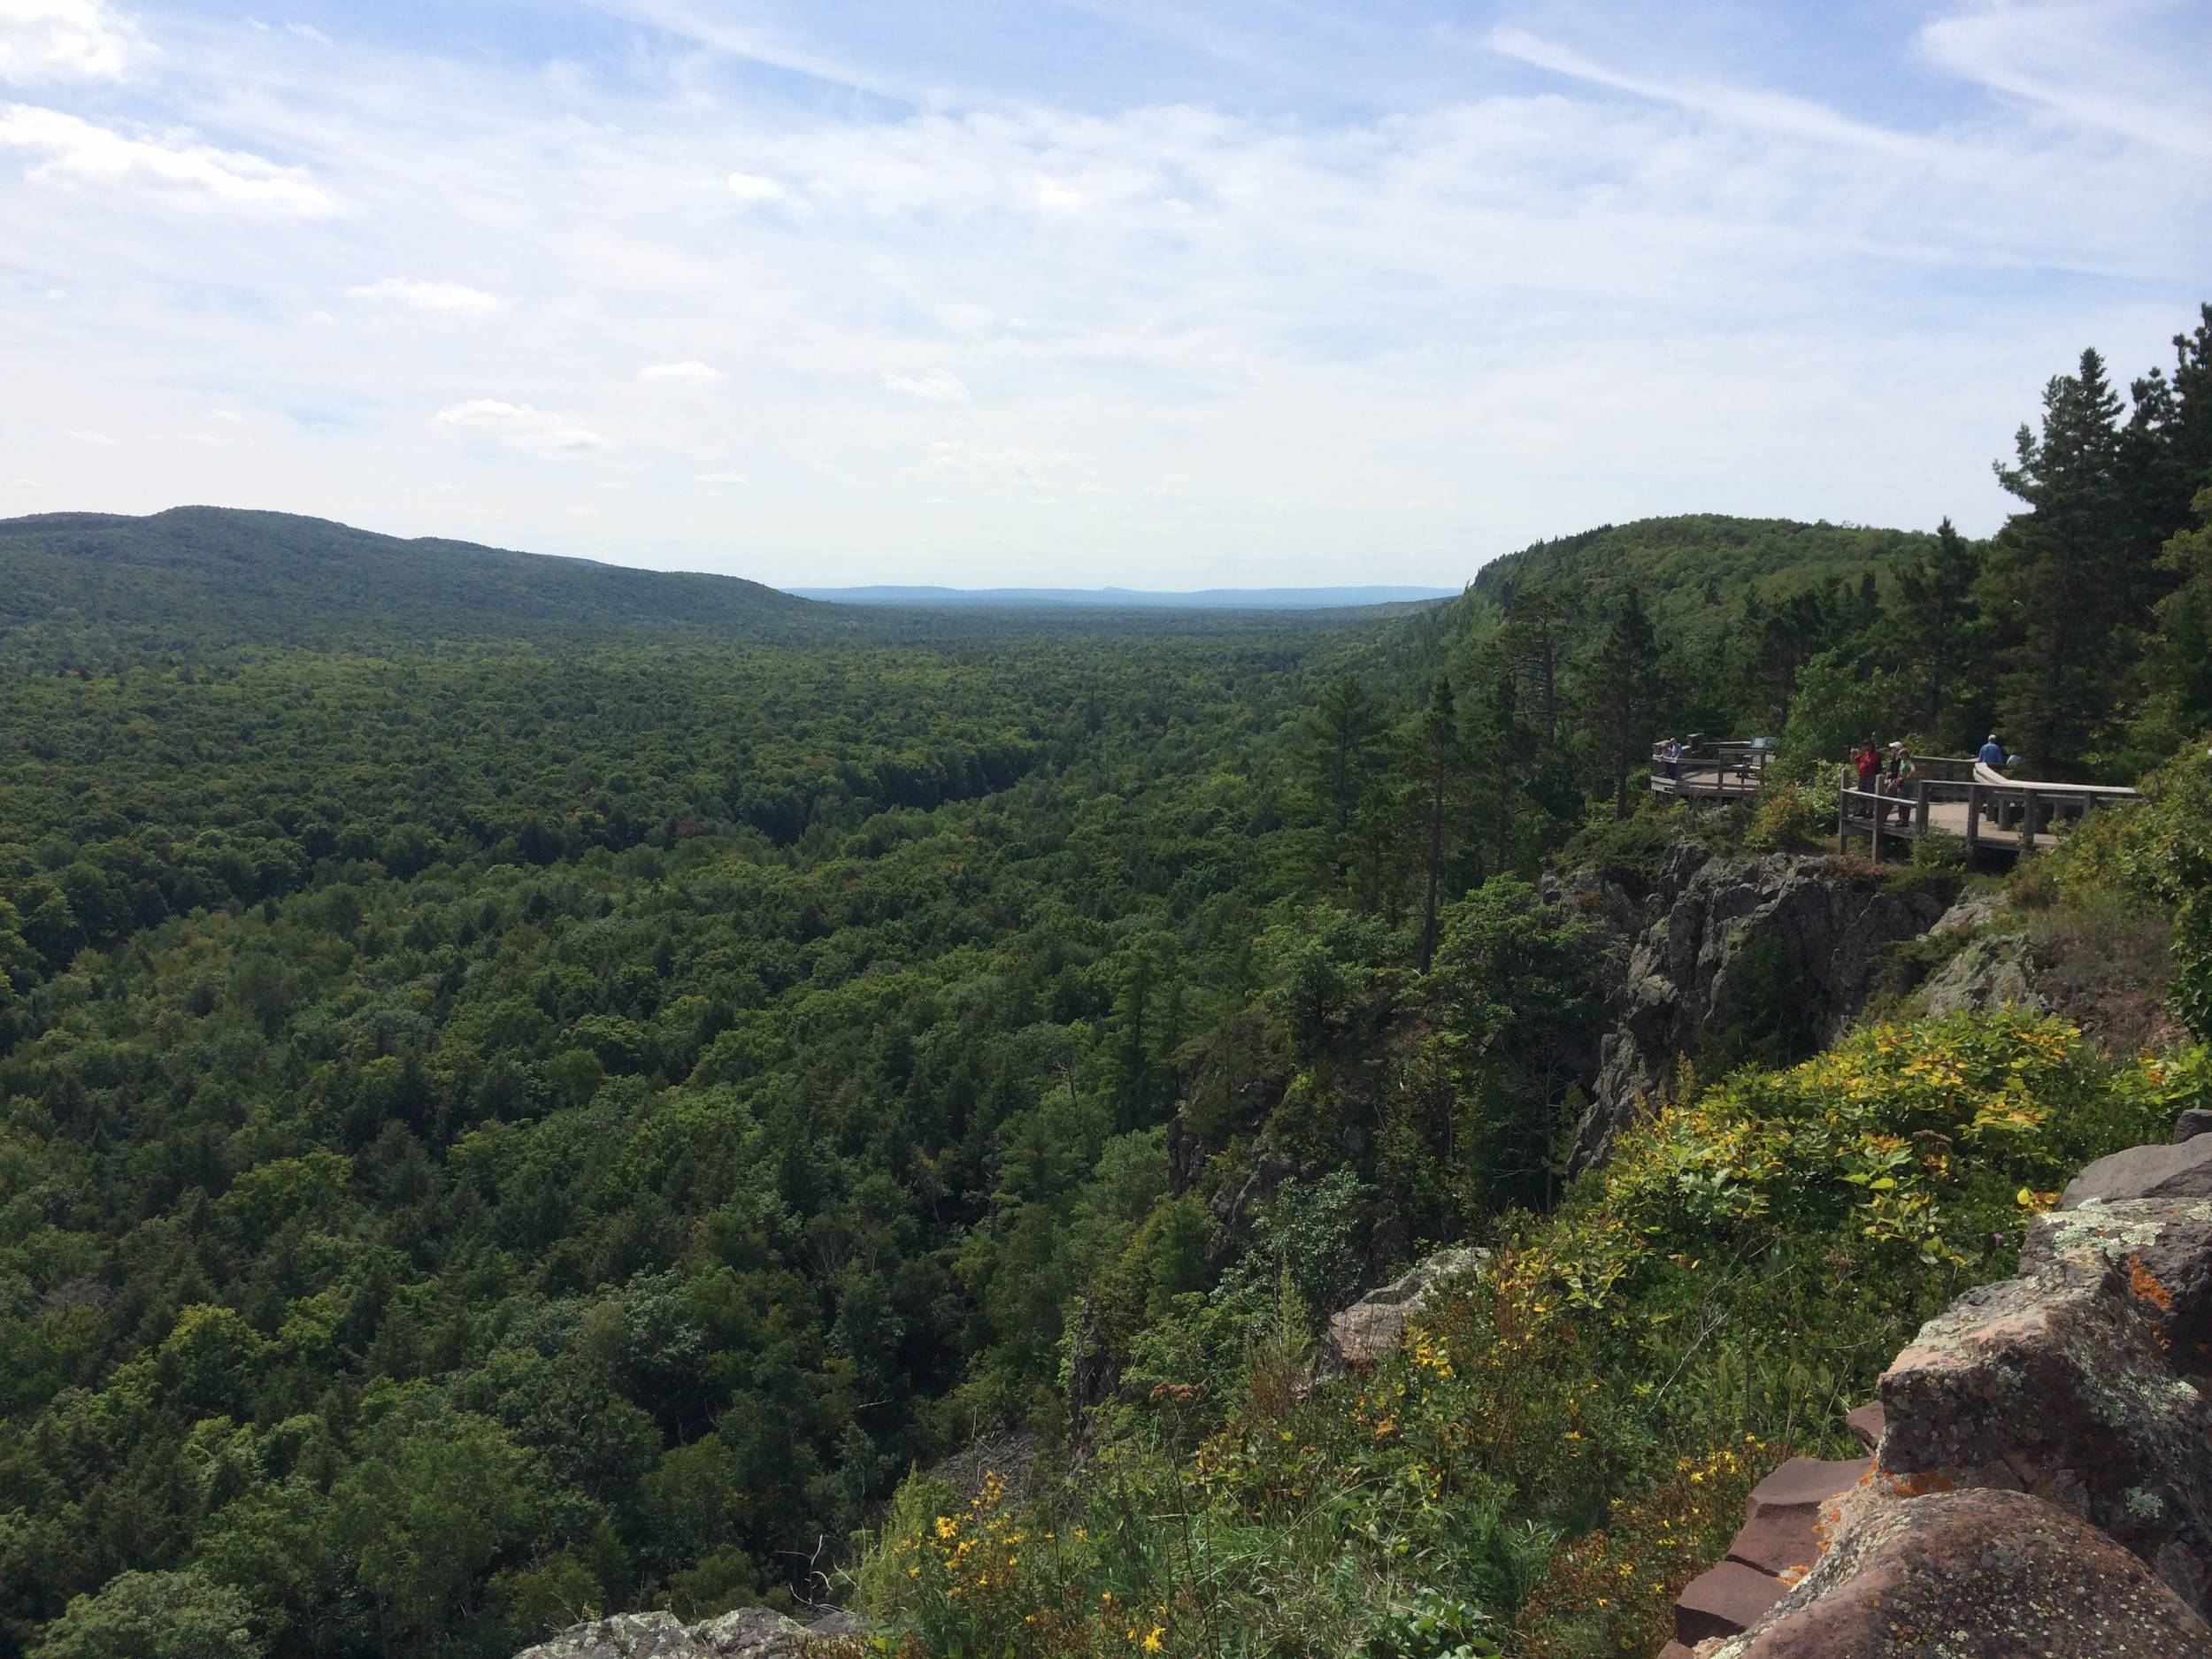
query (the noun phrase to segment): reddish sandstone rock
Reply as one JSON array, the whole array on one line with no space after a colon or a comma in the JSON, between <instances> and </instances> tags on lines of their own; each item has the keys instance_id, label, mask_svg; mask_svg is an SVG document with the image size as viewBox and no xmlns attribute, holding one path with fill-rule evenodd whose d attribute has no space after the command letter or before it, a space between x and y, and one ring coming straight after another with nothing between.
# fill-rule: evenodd
<instances>
[{"instance_id":1,"label":"reddish sandstone rock","mask_svg":"<svg viewBox=\"0 0 2212 1659\"><path fill-rule=\"evenodd\" d=\"M1747 1522L1779 1515L1792 1515L1809 1520L1816 1515L1821 1506L1855 1487L1868 1473L1870 1465L1866 1459L1829 1461L1799 1456L1785 1462L1755 1487L1745 1503Z\"/></svg>"},{"instance_id":2,"label":"reddish sandstone rock","mask_svg":"<svg viewBox=\"0 0 2212 1659\"><path fill-rule=\"evenodd\" d=\"M1846 1414L1845 1422L1850 1432L1870 1454L1878 1448L1885 1426L1885 1416L1879 1402L1874 1401L1861 1406Z\"/></svg>"},{"instance_id":3,"label":"reddish sandstone rock","mask_svg":"<svg viewBox=\"0 0 2212 1659\"><path fill-rule=\"evenodd\" d=\"M1773 1606L1787 1588L1779 1579L1732 1561L1724 1561L1692 1581L1678 1599L1675 1609L1676 1637L1681 1643L1693 1646L1709 1638L1728 1635L1745 1630Z\"/></svg>"},{"instance_id":4,"label":"reddish sandstone rock","mask_svg":"<svg viewBox=\"0 0 2212 1659\"><path fill-rule=\"evenodd\" d=\"M2040 1218L2024 1254L2024 1277L1970 1291L1925 1325L1885 1374L1878 1387L1887 1422L1877 1467L1895 1491L1909 1495L1958 1487L1990 1487L2030 1492L2085 1520L2136 1554L2200 1613L2212 1597L2212 1406L2168 1363L2166 1310L2135 1288L2133 1258L2145 1249L2185 1248L2180 1233L2163 1233L2147 1217L2101 1216L2095 1210Z\"/></svg>"},{"instance_id":5,"label":"reddish sandstone rock","mask_svg":"<svg viewBox=\"0 0 2212 1659\"><path fill-rule=\"evenodd\" d=\"M1811 1574L1747 1633L1718 1646L1710 1659L2204 1659L2212 1655L2212 1631L2131 1553L2045 1501L2021 1493L1973 1490L1865 1505L1851 1520Z\"/></svg>"},{"instance_id":6,"label":"reddish sandstone rock","mask_svg":"<svg viewBox=\"0 0 2212 1659\"><path fill-rule=\"evenodd\" d=\"M1810 1510L1785 1510L1750 1521L1740 1531L1727 1550L1725 1558L1791 1582L1811 1566L1821 1549L1817 1513Z\"/></svg>"}]
</instances>

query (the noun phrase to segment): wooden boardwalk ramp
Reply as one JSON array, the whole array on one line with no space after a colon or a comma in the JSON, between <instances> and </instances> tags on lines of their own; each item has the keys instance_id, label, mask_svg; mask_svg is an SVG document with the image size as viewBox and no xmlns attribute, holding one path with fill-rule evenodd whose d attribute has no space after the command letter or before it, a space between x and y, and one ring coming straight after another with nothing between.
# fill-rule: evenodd
<instances>
[{"instance_id":1,"label":"wooden boardwalk ramp","mask_svg":"<svg viewBox=\"0 0 2212 1659\"><path fill-rule=\"evenodd\" d=\"M2138 798L2132 787L2014 779L1969 757L1918 757L1913 776L1901 793L1861 790L1847 767L1840 772L1838 852L1847 850L1855 833L1865 837L1870 855L1878 856L1884 841L1946 837L1964 842L1970 856L1984 850L2007 856L2052 846L2093 810ZM1763 790L1774 745L1767 739L1717 741L1693 735L1670 757L1663 744L1654 744L1649 787L1654 794L1686 800L1729 801L1754 798Z\"/></svg>"}]
</instances>

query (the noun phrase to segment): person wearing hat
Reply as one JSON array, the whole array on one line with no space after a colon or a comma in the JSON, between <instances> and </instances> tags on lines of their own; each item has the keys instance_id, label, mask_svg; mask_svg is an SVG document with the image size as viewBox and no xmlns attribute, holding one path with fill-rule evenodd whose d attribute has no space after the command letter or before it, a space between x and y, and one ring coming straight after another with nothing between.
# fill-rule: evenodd
<instances>
[{"instance_id":1,"label":"person wearing hat","mask_svg":"<svg viewBox=\"0 0 2212 1659\"><path fill-rule=\"evenodd\" d=\"M1901 828L1910 824L1911 804L1903 797L1916 772L1912 756L1901 739L1890 742L1888 757L1883 770L1881 793L1896 797L1895 809L1898 825Z\"/></svg>"}]
</instances>

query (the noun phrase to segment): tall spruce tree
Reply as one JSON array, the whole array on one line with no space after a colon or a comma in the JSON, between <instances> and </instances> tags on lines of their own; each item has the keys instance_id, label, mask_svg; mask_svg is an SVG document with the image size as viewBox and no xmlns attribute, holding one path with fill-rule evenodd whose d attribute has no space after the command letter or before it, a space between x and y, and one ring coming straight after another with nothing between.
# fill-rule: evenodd
<instances>
[{"instance_id":1,"label":"tall spruce tree","mask_svg":"<svg viewBox=\"0 0 2212 1659\"><path fill-rule=\"evenodd\" d=\"M1345 675L1333 681L1320 695L1305 726L1310 754L1320 781L1319 792L1340 835L1351 828L1354 810L1365 788L1371 757L1383 732L1382 710L1356 676Z\"/></svg>"},{"instance_id":2,"label":"tall spruce tree","mask_svg":"<svg viewBox=\"0 0 2212 1659\"><path fill-rule=\"evenodd\" d=\"M2127 520L2120 498L2119 397L2111 388L2100 354L2085 349L2076 375L2055 377L2046 387L2040 433L2023 425L2016 437L2015 464L1994 466L2002 487L2028 506L2008 520L1992 548L1983 593L2007 634L2012 664L2002 680L2003 720L2024 741L2030 766L2047 776L2081 772L2103 734L2116 702L2110 666L2114 632L2133 586Z\"/></svg>"},{"instance_id":3,"label":"tall spruce tree","mask_svg":"<svg viewBox=\"0 0 2212 1659\"><path fill-rule=\"evenodd\" d=\"M1509 590L1504 597L1505 622L1499 639L1500 649L1519 682L1525 717L1548 751L1560 745L1562 721L1567 710L1566 666L1579 607L1573 595L1549 587L1534 585Z\"/></svg>"},{"instance_id":4,"label":"tall spruce tree","mask_svg":"<svg viewBox=\"0 0 2212 1659\"><path fill-rule=\"evenodd\" d=\"M1637 764L1647 758L1654 736L1652 723L1662 698L1661 653L1656 635L1640 589L1625 588L1608 628L1582 674L1586 723L1611 779L1617 818L1626 818L1630 806L1627 780Z\"/></svg>"},{"instance_id":5,"label":"tall spruce tree","mask_svg":"<svg viewBox=\"0 0 2212 1659\"><path fill-rule=\"evenodd\" d=\"M1425 973L1434 955L1442 879L1464 795L1468 772L1468 752L1461 733L1455 695L1449 680L1440 674L1432 683L1429 703L1420 717L1413 742L1425 839L1423 896L1418 966Z\"/></svg>"},{"instance_id":6,"label":"tall spruce tree","mask_svg":"<svg viewBox=\"0 0 2212 1659\"><path fill-rule=\"evenodd\" d=\"M1980 573L1980 556L1946 517L1939 524L1934 544L1916 559L1901 559L1892 567L1898 599L1889 634L1897 667L1914 691L1914 716L1924 742L1950 742L1961 739L1960 721L1950 710L1961 694L1975 653L1972 626L1979 613L1972 595Z\"/></svg>"}]
</instances>

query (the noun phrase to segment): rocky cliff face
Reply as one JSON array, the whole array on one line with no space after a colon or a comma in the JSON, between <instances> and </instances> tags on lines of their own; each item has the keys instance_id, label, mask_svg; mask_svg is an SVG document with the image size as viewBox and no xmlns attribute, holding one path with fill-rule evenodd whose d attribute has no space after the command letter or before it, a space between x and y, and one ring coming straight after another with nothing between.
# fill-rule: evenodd
<instances>
[{"instance_id":1,"label":"rocky cliff face","mask_svg":"<svg viewBox=\"0 0 2212 1659\"><path fill-rule=\"evenodd\" d=\"M1727 856L1686 844L1677 850L1651 895L1639 906L1622 890L1586 874L1570 873L1555 886L1555 896L1609 919L1623 937L1623 968L1613 991L1589 1109L1578 1128L1574 1168L1602 1160L1620 1126L1667 1096L1678 1059L1725 1066L1754 1059L1770 1064L1802 1057L1833 1040L1864 1005L1892 959L1892 947L1928 931L1943 918L1952 894L1931 887L1899 889L1841 860L1799 856Z\"/></svg>"},{"instance_id":2,"label":"rocky cliff face","mask_svg":"<svg viewBox=\"0 0 2212 1659\"><path fill-rule=\"evenodd\" d=\"M1983 1659L2031 1653L2059 1659L2186 1659L2212 1654L2212 1411L2204 1391L2212 1382L2212 1137L2193 1138L2205 1114L2185 1113L2174 1147L2137 1148L2093 1164L2068 1189L2062 1209L2032 1222L2016 1279L1970 1291L1922 1329L1881 1378L1873 1461L1823 1483L1834 1497L1797 1548L1810 1570L1768 1580L1734 1612L1720 1604L1752 1522L1731 1557L1685 1593L1671 1659L1894 1659L1939 1654Z\"/></svg>"}]
</instances>

